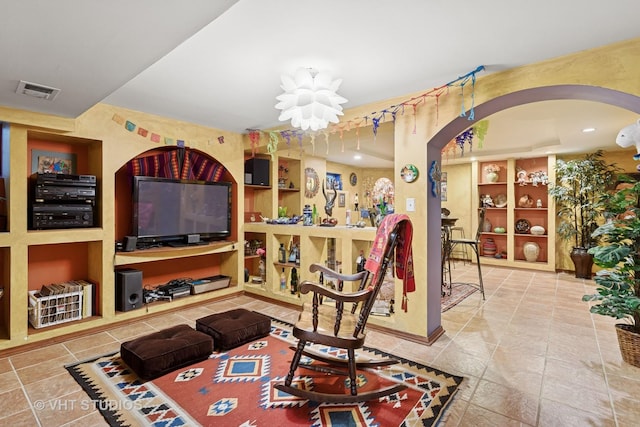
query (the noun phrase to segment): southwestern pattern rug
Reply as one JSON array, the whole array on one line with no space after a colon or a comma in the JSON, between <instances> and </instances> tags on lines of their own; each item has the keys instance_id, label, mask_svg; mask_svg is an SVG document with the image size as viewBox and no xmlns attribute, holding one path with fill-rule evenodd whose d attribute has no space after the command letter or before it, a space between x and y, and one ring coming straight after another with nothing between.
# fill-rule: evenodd
<instances>
[{"instance_id":1,"label":"southwestern pattern rug","mask_svg":"<svg viewBox=\"0 0 640 427\"><path fill-rule=\"evenodd\" d=\"M397 356L400 363L383 369L358 371L359 388L363 390L379 388L395 382L404 382L409 387L399 393L376 400L352 404L320 404L295 397L277 390L273 385L284 380L293 352L290 348L297 341L291 334L291 324L272 319L271 335L227 352L212 354L210 358L148 382L142 381L126 366L117 353L70 365L66 368L93 400L108 423L113 426L268 426L291 425L326 426L431 426L435 424L464 379ZM299 369L294 381L297 386L325 392L343 390L348 393L349 385L344 377ZM376 358L392 356L382 351L367 347L359 352L360 357ZM342 350L323 346L313 346L315 351L342 356Z\"/></svg>"},{"instance_id":2,"label":"southwestern pattern rug","mask_svg":"<svg viewBox=\"0 0 640 427\"><path fill-rule=\"evenodd\" d=\"M449 293L449 291L446 292L444 296L441 297L441 312L443 313L447 311L455 306L461 302L466 298L477 291L478 291L478 288L472 285L464 283L453 283Z\"/></svg>"}]
</instances>

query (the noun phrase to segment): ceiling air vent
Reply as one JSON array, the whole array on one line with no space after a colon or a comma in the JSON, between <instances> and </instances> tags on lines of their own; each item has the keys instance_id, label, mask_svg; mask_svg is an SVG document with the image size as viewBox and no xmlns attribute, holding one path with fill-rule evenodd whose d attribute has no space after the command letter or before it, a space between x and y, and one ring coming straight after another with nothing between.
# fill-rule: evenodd
<instances>
[{"instance_id":1,"label":"ceiling air vent","mask_svg":"<svg viewBox=\"0 0 640 427\"><path fill-rule=\"evenodd\" d=\"M53 100L57 96L60 91L60 89L55 88L42 85L21 80L17 88L16 93L25 95L41 99L48 100Z\"/></svg>"}]
</instances>

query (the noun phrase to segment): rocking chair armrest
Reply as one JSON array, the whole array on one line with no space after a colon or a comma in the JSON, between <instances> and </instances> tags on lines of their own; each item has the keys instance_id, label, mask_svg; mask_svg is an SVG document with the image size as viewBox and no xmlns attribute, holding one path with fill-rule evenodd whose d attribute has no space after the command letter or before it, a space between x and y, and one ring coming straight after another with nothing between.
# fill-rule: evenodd
<instances>
[{"instance_id":1,"label":"rocking chair armrest","mask_svg":"<svg viewBox=\"0 0 640 427\"><path fill-rule=\"evenodd\" d=\"M314 263L310 265L309 270L312 273L321 272L325 275L328 275L335 278L340 281L361 281L369 273L365 270L361 271L357 273L348 275L337 272L321 264Z\"/></svg>"},{"instance_id":2,"label":"rocking chair armrest","mask_svg":"<svg viewBox=\"0 0 640 427\"><path fill-rule=\"evenodd\" d=\"M305 294L312 292L334 299L338 302L348 303L364 301L368 298L371 291L369 288L351 293L346 293L331 289L313 282L307 281L303 281L300 285L299 289L301 294Z\"/></svg>"}]
</instances>

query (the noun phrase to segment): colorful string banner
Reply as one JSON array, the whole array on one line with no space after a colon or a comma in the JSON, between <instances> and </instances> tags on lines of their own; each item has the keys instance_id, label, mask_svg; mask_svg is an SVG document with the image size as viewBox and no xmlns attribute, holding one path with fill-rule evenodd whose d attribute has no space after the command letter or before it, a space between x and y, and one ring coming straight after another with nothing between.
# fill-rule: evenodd
<instances>
[{"instance_id":1,"label":"colorful string banner","mask_svg":"<svg viewBox=\"0 0 640 427\"><path fill-rule=\"evenodd\" d=\"M396 105L392 105L380 111L372 112L362 117L356 117L343 123L333 124L323 131L307 132L298 129L289 129L280 131L280 136L289 146L292 137L297 137L302 150L302 140L306 133L315 141L315 135L324 134L327 142L327 154L329 149L328 138L329 134L339 133L342 140L343 132L355 129L358 137L358 150L359 148L359 133L360 127L371 124L375 142L379 126L388 120L395 121L398 114L404 115L407 106L409 107L414 119L413 133L416 134L417 118L417 110L420 105L426 105L427 98L434 98L436 103L436 118L438 118L438 108L440 96L450 93L451 88L460 88L461 106L460 116L467 117L471 122L474 118L476 74L485 69L484 65L477 68L441 86L432 89L422 94L406 100ZM257 142L254 143L256 132L260 135L263 131L256 129L248 129L253 155L255 155L254 144L257 148ZM464 97L464 88L470 84L470 91L471 104L467 114Z\"/></svg>"},{"instance_id":2,"label":"colorful string banner","mask_svg":"<svg viewBox=\"0 0 640 427\"><path fill-rule=\"evenodd\" d=\"M138 125L134 122L116 113L112 117L112 121L123 127L128 131L134 133L134 132L139 136L146 139L148 138L151 142L158 143L164 142L165 145L175 145L179 147L185 147L187 143L186 139L178 138L172 138L167 136L163 136L160 134L149 130ZM224 136L218 136L217 140L219 144L225 144ZM207 142L211 143L211 139Z\"/></svg>"},{"instance_id":3,"label":"colorful string banner","mask_svg":"<svg viewBox=\"0 0 640 427\"><path fill-rule=\"evenodd\" d=\"M455 159L458 149L460 152L460 157L463 157L465 153L465 146L468 146L470 153L473 149L474 141L477 141L477 147L482 150L483 146L484 140L488 131L489 124L489 120L483 120L478 122L473 126L465 130L450 141L441 151L443 157L448 159L453 156Z\"/></svg>"}]
</instances>

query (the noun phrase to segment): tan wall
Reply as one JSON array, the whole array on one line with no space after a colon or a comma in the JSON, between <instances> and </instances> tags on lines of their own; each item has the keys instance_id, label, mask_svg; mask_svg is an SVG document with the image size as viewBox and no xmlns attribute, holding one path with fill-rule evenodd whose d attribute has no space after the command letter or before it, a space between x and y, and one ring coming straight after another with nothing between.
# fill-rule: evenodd
<instances>
[{"instance_id":1,"label":"tan wall","mask_svg":"<svg viewBox=\"0 0 640 427\"><path fill-rule=\"evenodd\" d=\"M416 211L408 213L414 223L414 264L418 290L409 296L408 313L399 310L394 317L395 328L415 335L432 337L441 332L440 317L440 267L439 256L440 226L440 200L430 196L428 174L429 165L432 160L439 160L442 141L428 144L440 130L458 117L460 110L459 90L452 87L450 96L440 97L437 112L435 102L430 100L417 110L417 115L409 114L396 116L395 135L395 177L399 177L399 170L407 163L416 165L421 173L418 180L409 184L395 178L396 212L404 212L406 197L416 198ZM22 112L0 109L0 120L11 122L56 129L75 128L72 134L103 141L103 191L107 194L114 194L112 177L116 170L130 158L157 145L123 128L111 119L116 112L154 132L174 135L188 141L188 145L206 152L225 164L237 182L243 182L243 149L250 149L249 142L240 135L132 111L127 111L106 105L97 105L75 121ZM475 104L479 105L502 95L525 89L562 84L578 84L602 87L640 96L640 81L637 77L637 71L640 67L640 38L630 41L546 61L493 74L478 74L475 93ZM411 95L378 102L346 111L343 122L377 111L408 99ZM113 234L113 218L109 217L114 210L113 197L104 197L104 216L105 235ZM466 88L464 101L467 108L471 105L470 91ZM105 266L111 261L112 253L105 251ZM238 211L243 212L244 202L240 196ZM226 144L219 144L216 139L224 135ZM323 177L323 171L318 170L319 177Z\"/></svg>"}]
</instances>

